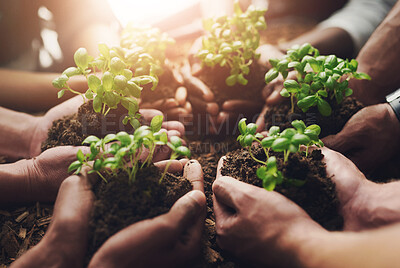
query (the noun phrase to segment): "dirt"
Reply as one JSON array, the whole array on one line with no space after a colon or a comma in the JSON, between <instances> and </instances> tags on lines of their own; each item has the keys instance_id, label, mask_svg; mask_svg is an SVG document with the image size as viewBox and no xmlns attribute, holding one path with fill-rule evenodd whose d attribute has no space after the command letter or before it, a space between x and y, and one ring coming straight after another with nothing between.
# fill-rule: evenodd
<instances>
[{"instance_id":1,"label":"dirt","mask_svg":"<svg viewBox=\"0 0 400 268\"><path fill-rule=\"evenodd\" d=\"M29 204L23 207L19 206L0 208L0 267L7 266L11 264L16 259L38 243L44 236L52 217L53 211L53 204L47 204L37 203L35 204Z\"/></svg>"},{"instance_id":2,"label":"dirt","mask_svg":"<svg viewBox=\"0 0 400 268\"><path fill-rule=\"evenodd\" d=\"M295 108L295 113L290 113L291 106L289 100L276 106L271 107L265 114L266 131L272 126L279 126L281 130L285 129L293 126L289 123L294 120L303 120L307 125L316 124L321 127L321 131L320 138L322 138L332 134L335 134L342 130L347 121L356 113L364 107L362 104L352 97L349 97L344 99L341 104L337 104L336 101L329 101L332 108L332 114L326 117L321 115L316 107L312 107L305 113L300 110L296 105Z\"/></svg>"},{"instance_id":3,"label":"dirt","mask_svg":"<svg viewBox=\"0 0 400 268\"><path fill-rule=\"evenodd\" d=\"M133 128L129 124L125 125L121 124L123 119L127 113L126 109L120 105L119 109L112 109L105 118L102 114L95 113L92 107L94 101L90 100L80 106L77 113L54 121L48 132L48 138L43 143L41 147L42 151L58 146L71 145L77 146L82 144L83 140L90 135L94 135L101 138L109 134L121 131L125 131L129 133L133 131ZM140 123L146 123L142 118Z\"/></svg>"},{"instance_id":4,"label":"dirt","mask_svg":"<svg viewBox=\"0 0 400 268\"><path fill-rule=\"evenodd\" d=\"M152 218L167 212L178 199L192 189L191 183L186 179L168 173L160 185L159 182L162 173L154 165L139 170L136 181L130 184L128 178L127 174L122 172L116 176L107 179L107 183L100 179L94 187L94 192L96 197L92 214L92 219L90 223L90 232L89 237L87 261L89 261L91 257L104 242L111 236L120 230L136 222L146 219Z\"/></svg>"},{"instance_id":5,"label":"dirt","mask_svg":"<svg viewBox=\"0 0 400 268\"><path fill-rule=\"evenodd\" d=\"M311 154L307 156L303 153L290 154L289 159L285 164L283 161L283 153L270 153L278 158L278 169L282 171L284 177L289 179L306 180L305 184L300 187L295 186L289 183L284 183L276 186L275 190L292 200L301 207L316 221L328 230L341 230L343 226L343 218L338 214L339 201L336 195L335 186L331 179L327 177L325 165L322 161L323 156L320 150L314 150ZM253 160L247 150L241 149L236 151L228 153L223 167L221 171L222 175L233 177L245 182L262 188L262 181L256 175L256 171L261 165ZM254 156L262 161L266 161L266 157L262 149L258 147L253 147L254 151Z\"/></svg>"}]
</instances>

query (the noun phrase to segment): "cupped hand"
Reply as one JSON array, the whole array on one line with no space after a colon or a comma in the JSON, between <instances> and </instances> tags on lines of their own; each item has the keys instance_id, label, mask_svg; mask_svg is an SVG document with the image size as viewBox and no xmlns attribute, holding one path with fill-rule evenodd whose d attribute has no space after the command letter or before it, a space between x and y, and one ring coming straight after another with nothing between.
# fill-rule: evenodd
<instances>
[{"instance_id":1,"label":"cupped hand","mask_svg":"<svg viewBox=\"0 0 400 268\"><path fill-rule=\"evenodd\" d=\"M306 239L304 234L312 232L324 232L324 230L307 215L300 207L277 192L270 192L261 188L241 182L231 177L221 175L220 171L223 164L224 158L221 158L218 165L217 178L213 185L213 191L214 195L213 200L216 223L217 241L221 248L230 252L240 258L262 265L269 265L287 267L292 267L296 266L298 261L293 253L297 250L296 244L294 240L299 240Z\"/></svg>"},{"instance_id":2,"label":"cupped hand","mask_svg":"<svg viewBox=\"0 0 400 268\"><path fill-rule=\"evenodd\" d=\"M390 224L396 223L400 221L400 209L399 202L400 184L396 182L381 184L374 183L366 179L363 173L361 173L351 160L348 159L341 154L325 147L321 149L324 156L323 160L326 164L327 176L331 178L335 184L336 190L340 204L340 210L344 220L344 230L351 231L358 231L375 228Z\"/></svg>"},{"instance_id":3,"label":"cupped hand","mask_svg":"<svg viewBox=\"0 0 400 268\"><path fill-rule=\"evenodd\" d=\"M383 164L397 153L400 148L400 123L389 104L379 104L366 107L357 113L348 121L344 127L338 134L329 136L323 139L323 141L327 147L340 152L352 160L362 171L367 172L372 171Z\"/></svg>"},{"instance_id":4,"label":"cupped hand","mask_svg":"<svg viewBox=\"0 0 400 268\"><path fill-rule=\"evenodd\" d=\"M196 253L200 246L200 239L205 216L205 197L203 191L203 177L200 164L196 161L174 160L168 170L172 172L181 172L184 168L184 176L193 183L193 190L178 200L168 213L152 219L136 223L122 230L108 240L99 250L92 259L90 266L98 267L150 267L155 262L161 265L172 267L189 259ZM41 242L13 263L12 267L83 267L84 260L87 244L87 237L89 222L89 216L93 205L94 195L92 191L92 183L95 178L84 175L73 175L63 181L58 194L50 227ZM156 164L161 170L165 168L166 162Z\"/></svg>"}]
</instances>

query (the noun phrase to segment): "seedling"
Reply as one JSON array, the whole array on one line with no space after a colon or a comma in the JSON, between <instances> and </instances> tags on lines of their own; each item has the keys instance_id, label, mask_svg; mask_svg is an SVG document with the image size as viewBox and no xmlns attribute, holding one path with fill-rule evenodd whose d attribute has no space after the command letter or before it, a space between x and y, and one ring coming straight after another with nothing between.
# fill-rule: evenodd
<instances>
[{"instance_id":1,"label":"seedling","mask_svg":"<svg viewBox=\"0 0 400 268\"><path fill-rule=\"evenodd\" d=\"M106 183L107 181L103 174L105 173L111 176L116 176L121 169L128 174L130 184L135 181L138 170L151 164L156 146L161 145L167 145L172 149L171 160L175 159L179 156L185 156L190 157L190 153L189 149L181 144L181 140L175 136L171 137L169 143L166 132L160 132L163 119L163 116L155 116L152 120L150 126L142 126L136 129L133 135L124 132L120 132L116 134L110 134L101 139L95 136L89 136L82 143L90 145L90 153L84 155L80 149L77 154L77 160L72 163L68 168L68 172L75 171L75 174L79 174L83 166L87 166L91 168L90 173L97 173ZM139 160L145 147L149 152L148 157L141 163ZM163 179L171 162L168 163L160 180L160 184ZM110 142L111 145L107 146Z\"/></svg>"},{"instance_id":2,"label":"seedling","mask_svg":"<svg viewBox=\"0 0 400 268\"><path fill-rule=\"evenodd\" d=\"M261 134L256 132L257 126L253 123L246 124L246 119L244 118L239 121L238 126L240 133L237 139L243 148L247 149L252 159L261 164L262 166L258 168L257 175L263 182L263 187L271 192L277 184L280 184L284 181L297 185L302 184L297 180L284 178L276 165L276 157L268 155L271 149L275 152L283 152L285 164L288 160L290 153L298 153L301 145L306 146L305 154L308 156L308 147L314 145L321 147L323 146L323 142L318 137L321 131L320 127L317 125L311 125L307 127L302 120L296 120L291 123L294 128L288 128L281 132L278 126L273 126L271 127L267 136L265 137ZM262 147L266 156L266 161L261 160L256 158L252 152L252 145L254 141Z\"/></svg>"},{"instance_id":3,"label":"seedling","mask_svg":"<svg viewBox=\"0 0 400 268\"><path fill-rule=\"evenodd\" d=\"M196 54L206 66L212 67L217 65L230 68L230 75L225 79L227 86L232 86L238 83L242 85L247 85L248 81L245 77L250 71L249 67L253 61L259 59L260 54L256 53L260 40L260 36L259 31L266 29L266 25L264 17L265 10L260 10L251 5L244 13L240 7L239 1L235 0L234 5L234 15L231 17L223 16L216 18L211 18L203 20L203 27L210 34L202 39L202 49Z\"/></svg>"},{"instance_id":4,"label":"seedling","mask_svg":"<svg viewBox=\"0 0 400 268\"><path fill-rule=\"evenodd\" d=\"M353 90L348 87L348 81L353 78L358 79L372 79L368 75L357 71L358 63L356 60L344 60L333 55L321 56L317 49L307 43L300 46L293 46L281 60L271 58L270 62L273 67L265 74L265 80L267 84L277 78L280 73L285 80L291 70L296 70L297 81L288 79L284 81L284 87L280 93L284 97L290 97L291 101L291 113L293 113L295 102L300 109L305 112L311 107L317 106L317 107L322 116L328 116L332 113L332 109L327 100L335 98L337 103L340 104L344 98L352 95Z\"/></svg>"}]
</instances>

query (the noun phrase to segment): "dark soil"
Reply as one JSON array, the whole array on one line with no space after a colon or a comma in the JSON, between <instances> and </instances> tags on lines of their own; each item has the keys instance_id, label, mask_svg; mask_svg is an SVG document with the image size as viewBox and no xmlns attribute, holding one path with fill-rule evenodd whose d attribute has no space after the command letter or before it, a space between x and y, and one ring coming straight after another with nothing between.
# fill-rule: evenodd
<instances>
[{"instance_id":1,"label":"dark soil","mask_svg":"<svg viewBox=\"0 0 400 268\"><path fill-rule=\"evenodd\" d=\"M36 203L22 207L21 206L15 207L0 208L0 267L6 267L27 251L38 243L44 236L52 217L53 209L53 205Z\"/></svg>"},{"instance_id":2,"label":"dark soil","mask_svg":"<svg viewBox=\"0 0 400 268\"><path fill-rule=\"evenodd\" d=\"M281 185L277 185L275 190L293 201L305 210L311 217L325 228L329 230L341 230L343 226L343 218L338 214L339 201L336 196L335 186L331 179L327 177L326 173L325 164L322 162L323 156L320 150L314 150L307 158L304 153L291 154L287 163L283 163L283 153L278 153L274 154L278 160L278 167L282 172L285 178L301 180L306 180L306 183L300 188L285 182ZM252 159L247 150L241 149L234 152L228 153L222 171L222 175L233 177L250 184L262 187L262 181L256 177L256 170L260 165ZM261 148L255 147L254 152L255 157L265 162L265 154Z\"/></svg>"},{"instance_id":3,"label":"dark soil","mask_svg":"<svg viewBox=\"0 0 400 268\"><path fill-rule=\"evenodd\" d=\"M225 100L235 99L256 101L258 100L262 102L261 91L265 84L264 79L266 69L255 62L250 65L250 71L248 75L244 75L248 82L246 86L237 83L233 86L226 85L225 80L230 74L230 69L223 67L218 66L210 67L204 66L203 69L199 75L199 77L210 89L215 95L215 100L220 106Z\"/></svg>"},{"instance_id":4,"label":"dark soil","mask_svg":"<svg viewBox=\"0 0 400 268\"><path fill-rule=\"evenodd\" d=\"M290 123L294 120L303 120L307 125L316 124L321 127L321 131L320 138L326 137L326 136L340 132L348 120L356 113L364 107L362 104L352 97L349 97L344 99L341 104L337 104L336 101L331 101L330 104L332 108L332 114L327 117L321 115L316 107L312 107L305 113L300 110L296 105L294 114L290 112L291 106L289 101L285 101L284 103L271 107L266 113L265 115L266 131L272 126L279 126L281 130L292 127Z\"/></svg>"},{"instance_id":5,"label":"dark soil","mask_svg":"<svg viewBox=\"0 0 400 268\"><path fill-rule=\"evenodd\" d=\"M129 124L125 125L121 124L123 119L127 113L124 107L120 105L118 109L109 110L110 111L105 118L102 114L95 113L92 107L93 103L92 99L80 106L77 113L54 121L52 127L48 130L48 139L42 143L42 151L58 146L71 145L77 146L82 144L83 140L90 135L94 135L101 138L109 134L121 131L132 132L133 128Z\"/></svg>"},{"instance_id":6,"label":"dark soil","mask_svg":"<svg viewBox=\"0 0 400 268\"><path fill-rule=\"evenodd\" d=\"M159 182L161 175L160 171L153 165L148 168L142 169L138 172L136 181L129 185L127 173L121 173L115 177L109 178L107 183L101 180L94 186L95 199L92 218L90 225L88 261L96 251L108 238L122 229L136 222L154 217L166 213L178 199L192 189L191 183L187 180L168 173L160 185Z\"/></svg>"}]
</instances>

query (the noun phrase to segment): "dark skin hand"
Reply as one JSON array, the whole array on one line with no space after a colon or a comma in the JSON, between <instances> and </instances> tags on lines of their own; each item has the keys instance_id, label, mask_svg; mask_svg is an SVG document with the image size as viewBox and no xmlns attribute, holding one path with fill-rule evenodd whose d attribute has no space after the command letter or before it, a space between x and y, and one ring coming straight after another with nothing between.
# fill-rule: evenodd
<instances>
[{"instance_id":1,"label":"dark skin hand","mask_svg":"<svg viewBox=\"0 0 400 268\"><path fill-rule=\"evenodd\" d=\"M0 155L6 156L9 161L14 161L23 158L30 158L39 155L41 151L40 147L42 143L47 137L49 128L52 126L53 121L75 113L83 103L82 96L76 96L50 109L44 116L37 117L23 113L13 111L6 109L0 107L0 125L2 129L2 134L0 138ZM163 126L171 135L182 136L185 130L183 124L177 121L164 121ZM123 124L118 121L119 115L112 116L112 110L105 122L107 130L117 131L117 128ZM140 112L146 121L150 122L153 117L157 115L163 115L161 112L154 109L141 109Z\"/></svg>"},{"instance_id":2,"label":"dark skin hand","mask_svg":"<svg viewBox=\"0 0 400 268\"><path fill-rule=\"evenodd\" d=\"M154 218L136 223L122 230L107 240L92 258L89 267L155 267L159 266L168 267L174 267L182 265L199 253L200 247L200 240L204 223L206 202L203 190L203 180L201 166L196 160L182 161L174 160L169 169L172 172L180 172L184 169L184 176L193 183L193 190L178 200L168 213ZM83 175L79 176L74 175L64 181L59 191L51 224L45 236L38 245L34 247L12 264L12 267L82 267L86 250L89 218L94 199L94 195L91 189L93 179ZM164 169L166 162L157 164L159 168Z\"/></svg>"},{"instance_id":3,"label":"dark skin hand","mask_svg":"<svg viewBox=\"0 0 400 268\"><path fill-rule=\"evenodd\" d=\"M261 266L270 265L277 267L355 267L343 260L343 264L324 256L322 245L331 250L346 254L346 251L340 252L345 242L354 243L361 252L355 251L354 256L365 256L362 250L365 237L375 237L367 232L372 229L391 225L400 221L400 209L399 202L393 201L399 198L400 184L396 182L384 185L370 182L365 177L355 166L352 162L339 153L326 148L322 148L327 169L327 175L333 177L340 202L340 209L345 221L344 229L349 232L328 232L311 219L301 208L277 192L269 192L264 189L241 182L233 178L221 175L220 170L224 160L220 160L216 179L213 185L214 201L214 210L216 222L217 241L222 248L245 260L250 261ZM320 258L328 262L322 266ZM359 236L351 231L363 232ZM356 263L362 259L355 257Z\"/></svg>"},{"instance_id":4,"label":"dark skin hand","mask_svg":"<svg viewBox=\"0 0 400 268\"><path fill-rule=\"evenodd\" d=\"M370 172L382 165L396 154L400 148L400 123L393 110L389 104L377 104L379 105L368 106L357 113L349 120L341 131L335 135L329 136L323 139L326 146L343 154L350 158L363 172Z\"/></svg>"}]
</instances>

